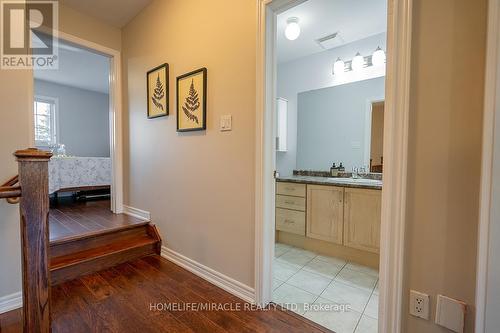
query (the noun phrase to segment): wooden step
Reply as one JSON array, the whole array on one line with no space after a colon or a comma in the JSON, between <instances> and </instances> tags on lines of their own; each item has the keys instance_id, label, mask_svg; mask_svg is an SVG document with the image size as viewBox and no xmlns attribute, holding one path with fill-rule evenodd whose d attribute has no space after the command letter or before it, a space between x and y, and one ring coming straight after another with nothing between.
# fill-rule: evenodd
<instances>
[{"instance_id":1,"label":"wooden step","mask_svg":"<svg viewBox=\"0 0 500 333\"><path fill-rule=\"evenodd\" d=\"M51 242L50 247L50 262L51 284L55 285L85 275L109 268L128 261L152 254L160 254L161 246L161 239L155 226L147 222L146 223L116 229L94 234Z\"/></svg>"}]
</instances>

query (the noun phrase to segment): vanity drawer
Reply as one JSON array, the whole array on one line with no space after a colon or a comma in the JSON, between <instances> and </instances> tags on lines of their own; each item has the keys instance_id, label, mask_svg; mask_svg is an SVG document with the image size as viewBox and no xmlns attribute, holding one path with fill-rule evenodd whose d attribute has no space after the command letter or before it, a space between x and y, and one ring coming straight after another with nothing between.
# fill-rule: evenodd
<instances>
[{"instance_id":1,"label":"vanity drawer","mask_svg":"<svg viewBox=\"0 0 500 333\"><path fill-rule=\"evenodd\" d=\"M304 184L292 183L281 182L277 182L277 194L281 195L285 195L301 197L305 197L306 195L306 185Z\"/></svg>"},{"instance_id":2,"label":"vanity drawer","mask_svg":"<svg viewBox=\"0 0 500 333\"><path fill-rule=\"evenodd\" d=\"M276 208L276 229L278 230L305 236L305 212L299 211L287 210L289 209Z\"/></svg>"},{"instance_id":3,"label":"vanity drawer","mask_svg":"<svg viewBox=\"0 0 500 333\"><path fill-rule=\"evenodd\" d=\"M305 198L301 197L296 197L284 195L277 195L276 198L276 207L279 208L291 209L296 210L305 211L306 206L306 202Z\"/></svg>"}]
</instances>

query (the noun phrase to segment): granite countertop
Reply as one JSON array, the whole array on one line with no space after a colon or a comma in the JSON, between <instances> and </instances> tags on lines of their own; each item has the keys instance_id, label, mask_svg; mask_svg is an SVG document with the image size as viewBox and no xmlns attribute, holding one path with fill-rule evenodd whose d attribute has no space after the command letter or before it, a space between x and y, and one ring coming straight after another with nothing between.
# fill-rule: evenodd
<instances>
[{"instance_id":1,"label":"granite countertop","mask_svg":"<svg viewBox=\"0 0 500 333\"><path fill-rule=\"evenodd\" d=\"M345 178L320 177L318 176L295 176L282 176L276 179L278 180L276 181L285 182L304 183L308 184L325 185L331 185L343 187L372 189L381 190L382 188L382 180L365 179L357 178L359 179Z\"/></svg>"}]
</instances>

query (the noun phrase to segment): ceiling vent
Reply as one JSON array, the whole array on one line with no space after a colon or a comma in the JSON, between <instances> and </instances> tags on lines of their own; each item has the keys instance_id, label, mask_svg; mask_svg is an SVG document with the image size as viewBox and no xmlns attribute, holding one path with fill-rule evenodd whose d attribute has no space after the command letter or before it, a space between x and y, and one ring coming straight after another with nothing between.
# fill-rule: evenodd
<instances>
[{"instance_id":1,"label":"ceiling vent","mask_svg":"<svg viewBox=\"0 0 500 333\"><path fill-rule=\"evenodd\" d=\"M345 42L343 38L341 36L339 32L335 32L337 33L334 33L318 39L316 41L320 47L321 47L326 50L334 48L343 45Z\"/></svg>"}]
</instances>

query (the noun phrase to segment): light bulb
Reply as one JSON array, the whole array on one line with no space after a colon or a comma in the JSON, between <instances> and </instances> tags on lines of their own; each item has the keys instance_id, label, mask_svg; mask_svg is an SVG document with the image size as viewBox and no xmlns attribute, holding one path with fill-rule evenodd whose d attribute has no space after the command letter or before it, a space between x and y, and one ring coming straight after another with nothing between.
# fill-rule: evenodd
<instances>
[{"instance_id":1,"label":"light bulb","mask_svg":"<svg viewBox=\"0 0 500 333\"><path fill-rule=\"evenodd\" d=\"M364 59L362 55L358 52L352 61L352 68L354 71L358 71L362 69L364 66Z\"/></svg>"},{"instance_id":2,"label":"light bulb","mask_svg":"<svg viewBox=\"0 0 500 333\"><path fill-rule=\"evenodd\" d=\"M335 61L333 71L334 71L334 75L339 75L345 72L345 65L344 61L339 58Z\"/></svg>"},{"instance_id":3,"label":"light bulb","mask_svg":"<svg viewBox=\"0 0 500 333\"><path fill-rule=\"evenodd\" d=\"M285 35L287 39L292 41L297 39L300 35L301 31L298 18L294 17L287 19L287 26L285 30Z\"/></svg>"},{"instance_id":4,"label":"light bulb","mask_svg":"<svg viewBox=\"0 0 500 333\"><path fill-rule=\"evenodd\" d=\"M386 55L384 51L379 47L374 51L374 52L372 56L372 64L375 66L381 66L385 64L386 60Z\"/></svg>"}]
</instances>

